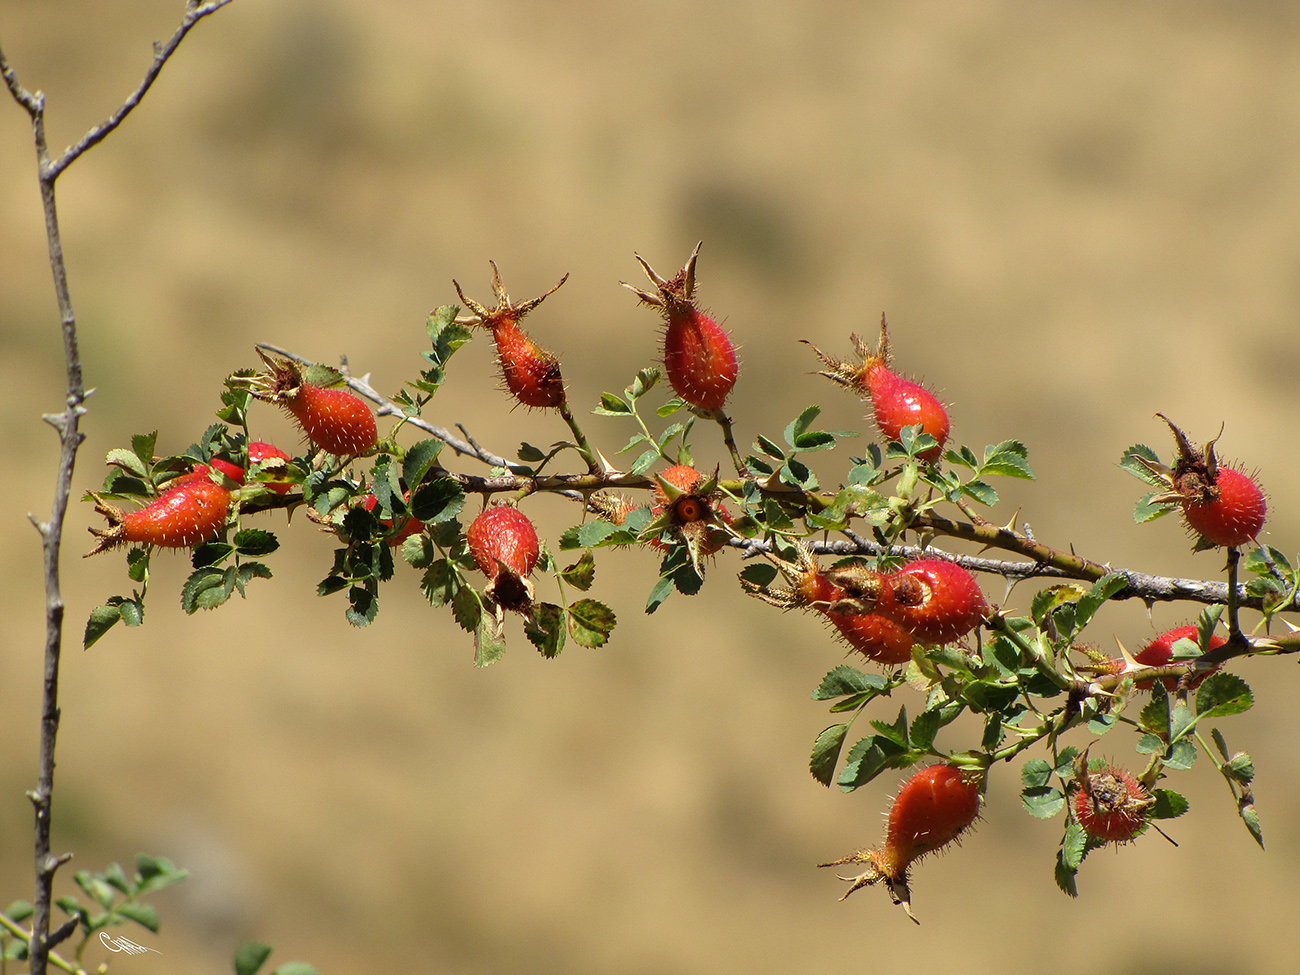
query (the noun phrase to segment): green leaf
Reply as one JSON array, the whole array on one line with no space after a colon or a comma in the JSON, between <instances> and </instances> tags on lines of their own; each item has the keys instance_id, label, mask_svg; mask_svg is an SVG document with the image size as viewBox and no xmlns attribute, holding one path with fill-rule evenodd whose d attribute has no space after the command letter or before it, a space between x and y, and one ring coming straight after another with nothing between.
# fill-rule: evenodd
<instances>
[{"instance_id":1,"label":"green leaf","mask_svg":"<svg viewBox=\"0 0 1300 975\"><path fill-rule=\"evenodd\" d=\"M1084 628L1104 603L1125 589L1129 583L1123 574L1112 572L1100 579L1078 600L1075 610L1075 618L1076 632Z\"/></svg>"},{"instance_id":2,"label":"green leaf","mask_svg":"<svg viewBox=\"0 0 1300 975\"><path fill-rule=\"evenodd\" d=\"M910 747L908 719L905 704L900 709L894 723L890 724L881 720L872 720L870 725L878 731L877 741L884 740L896 744L901 750Z\"/></svg>"},{"instance_id":3,"label":"green leaf","mask_svg":"<svg viewBox=\"0 0 1300 975\"><path fill-rule=\"evenodd\" d=\"M785 428L784 435L787 444L794 447L798 437L802 435L810 428L811 424L820 414L821 410L819 406L813 405L804 409L800 415Z\"/></svg>"},{"instance_id":4,"label":"green leaf","mask_svg":"<svg viewBox=\"0 0 1300 975\"><path fill-rule=\"evenodd\" d=\"M156 448L158 434L156 430L150 433L133 435L131 439L132 450L142 463L147 466L152 464Z\"/></svg>"},{"instance_id":5,"label":"green leaf","mask_svg":"<svg viewBox=\"0 0 1300 975\"><path fill-rule=\"evenodd\" d=\"M468 632L476 632L484 615L482 602L477 592L471 586L463 585L456 590L451 601L453 617L459 626Z\"/></svg>"},{"instance_id":6,"label":"green leaf","mask_svg":"<svg viewBox=\"0 0 1300 975\"><path fill-rule=\"evenodd\" d=\"M1066 799L1064 794L1060 789L1050 785L1027 786L1022 790L1021 797L1024 808L1033 816L1040 819L1050 819L1059 814L1066 807Z\"/></svg>"},{"instance_id":7,"label":"green leaf","mask_svg":"<svg viewBox=\"0 0 1300 975\"><path fill-rule=\"evenodd\" d=\"M1197 754L1195 741L1190 737L1185 737L1174 742L1164 760L1165 767L1176 770L1186 770L1193 767Z\"/></svg>"},{"instance_id":8,"label":"green leaf","mask_svg":"<svg viewBox=\"0 0 1300 975\"><path fill-rule=\"evenodd\" d=\"M87 649L96 642L122 618L122 606L124 601L110 602L95 608L88 618L83 637L83 649ZM113 598L121 600L121 596Z\"/></svg>"},{"instance_id":9,"label":"green leaf","mask_svg":"<svg viewBox=\"0 0 1300 975\"><path fill-rule=\"evenodd\" d=\"M1158 475L1154 474L1142 461L1143 459L1159 466L1160 462L1158 455L1150 448L1145 445L1139 444L1128 447L1123 454L1119 463L1120 468L1154 487L1161 488L1167 487Z\"/></svg>"},{"instance_id":10,"label":"green leaf","mask_svg":"<svg viewBox=\"0 0 1300 975\"><path fill-rule=\"evenodd\" d=\"M1077 897L1076 875L1083 858L1087 851L1087 835L1077 823L1071 820L1067 826L1058 854L1055 872L1055 878L1059 888L1071 897Z\"/></svg>"},{"instance_id":11,"label":"green leaf","mask_svg":"<svg viewBox=\"0 0 1300 975\"><path fill-rule=\"evenodd\" d=\"M776 567L766 562L753 562L746 566L739 574L740 578L753 585L761 587L765 587L775 580L779 574Z\"/></svg>"},{"instance_id":12,"label":"green leaf","mask_svg":"<svg viewBox=\"0 0 1300 975\"><path fill-rule=\"evenodd\" d=\"M427 474L437 464L437 459L444 444L441 440L430 438L416 443L408 448L402 462L402 476L408 488L417 487L422 484Z\"/></svg>"},{"instance_id":13,"label":"green leaf","mask_svg":"<svg viewBox=\"0 0 1300 975\"><path fill-rule=\"evenodd\" d=\"M592 649L600 647L606 643L616 624L616 615L610 608L600 601L589 599L581 599L568 606L569 630L574 639L579 645Z\"/></svg>"},{"instance_id":14,"label":"green leaf","mask_svg":"<svg viewBox=\"0 0 1300 975\"><path fill-rule=\"evenodd\" d=\"M410 508L412 517L428 525L433 525L448 521L458 516L464 506L465 496L459 484L450 478L439 477L423 483L413 492Z\"/></svg>"},{"instance_id":15,"label":"green leaf","mask_svg":"<svg viewBox=\"0 0 1300 975\"><path fill-rule=\"evenodd\" d=\"M784 461L786 456L784 451L777 445L762 435L757 435L755 445L764 454L777 460Z\"/></svg>"},{"instance_id":16,"label":"green leaf","mask_svg":"<svg viewBox=\"0 0 1300 975\"><path fill-rule=\"evenodd\" d=\"M1200 686L1196 696L1196 709L1198 717L1222 717L1242 713L1250 709L1253 703L1253 694L1244 680L1229 673L1221 672L1210 675Z\"/></svg>"},{"instance_id":17,"label":"green leaf","mask_svg":"<svg viewBox=\"0 0 1300 975\"><path fill-rule=\"evenodd\" d=\"M205 567L197 570L189 576L182 588L181 603L183 609L190 616L200 609L213 609L225 603L234 591L236 576L234 568L229 566L226 570L213 567Z\"/></svg>"},{"instance_id":18,"label":"green leaf","mask_svg":"<svg viewBox=\"0 0 1300 975\"><path fill-rule=\"evenodd\" d=\"M980 477L1001 476L1032 480L1035 476L1027 461L1028 448L1019 441L1010 440L986 448L984 460L979 469Z\"/></svg>"},{"instance_id":19,"label":"green leaf","mask_svg":"<svg viewBox=\"0 0 1300 975\"><path fill-rule=\"evenodd\" d=\"M1150 500L1156 495L1148 494L1141 497L1135 505L1133 517L1136 524L1143 524L1163 516L1175 510L1178 506L1171 503L1154 503Z\"/></svg>"},{"instance_id":20,"label":"green leaf","mask_svg":"<svg viewBox=\"0 0 1300 975\"><path fill-rule=\"evenodd\" d=\"M362 586L352 586L348 592L349 606L345 613L345 617L350 624L357 627L364 627L373 622L377 616L378 608L378 598L376 593Z\"/></svg>"},{"instance_id":21,"label":"green leaf","mask_svg":"<svg viewBox=\"0 0 1300 975\"><path fill-rule=\"evenodd\" d=\"M116 913L143 926L155 934L159 932L160 918L157 910L150 905L136 902L129 902L121 905L117 908Z\"/></svg>"},{"instance_id":22,"label":"green leaf","mask_svg":"<svg viewBox=\"0 0 1300 975\"><path fill-rule=\"evenodd\" d=\"M997 504L999 499L996 490L986 483L980 480L973 480L961 485L960 489L961 493L986 506L991 507Z\"/></svg>"},{"instance_id":23,"label":"green leaf","mask_svg":"<svg viewBox=\"0 0 1300 975\"><path fill-rule=\"evenodd\" d=\"M200 568L217 565L223 561L235 551L235 546L227 543L217 542L209 542L198 545L194 548L191 555L191 563L194 568Z\"/></svg>"},{"instance_id":24,"label":"green leaf","mask_svg":"<svg viewBox=\"0 0 1300 975\"><path fill-rule=\"evenodd\" d=\"M837 724L827 728L819 734L813 748L809 766L814 779L829 788L834 778L834 773L849 725L845 724Z\"/></svg>"},{"instance_id":25,"label":"green leaf","mask_svg":"<svg viewBox=\"0 0 1300 975\"><path fill-rule=\"evenodd\" d=\"M818 482L816 477L807 466L792 457L783 462L781 478L786 482L809 492L818 490Z\"/></svg>"},{"instance_id":26,"label":"green leaf","mask_svg":"<svg viewBox=\"0 0 1300 975\"><path fill-rule=\"evenodd\" d=\"M1239 814L1247 828L1262 850L1264 848L1261 825L1253 801L1239 803Z\"/></svg>"},{"instance_id":27,"label":"green leaf","mask_svg":"<svg viewBox=\"0 0 1300 975\"><path fill-rule=\"evenodd\" d=\"M460 581L455 569L447 559L439 559L430 565L423 575L420 588L433 607L440 607L449 603L456 595L460 587Z\"/></svg>"},{"instance_id":28,"label":"green leaf","mask_svg":"<svg viewBox=\"0 0 1300 975\"><path fill-rule=\"evenodd\" d=\"M656 385L661 376L661 370L657 367L647 367L638 371L632 384L625 388L625 393L630 399L635 400L639 398Z\"/></svg>"},{"instance_id":29,"label":"green leaf","mask_svg":"<svg viewBox=\"0 0 1300 975\"><path fill-rule=\"evenodd\" d=\"M487 667L496 662L503 656L506 648L504 640L502 622L499 615L488 611L484 607L475 630L475 666L481 668ZM467 586L463 591L470 591Z\"/></svg>"},{"instance_id":30,"label":"green leaf","mask_svg":"<svg viewBox=\"0 0 1300 975\"><path fill-rule=\"evenodd\" d=\"M674 590L672 578L661 576L648 597L645 612L652 615Z\"/></svg>"},{"instance_id":31,"label":"green leaf","mask_svg":"<svg viewBox=\"0 0 1300 975\"><path fill-rule=\"evenodd\" d=\"M234 545L241 555L247 557L263 557L276 551L280 547L276 535L268 531L257 529L243 529L234 535Z\"/></svg>"},{"instance_id":32,"label":"green leaf","mask_svg":"<svg viewBox=\"0 0 1300 975\"><path fill-rule=\"evenodd\" d=\"M840 665L827 673L813 695L813 700L828 700L852 694L879 692L887 685L887 681L883 676L875 674L868 675L850 665Z\"/></svg>"},{"instance_id":33,"label":"green leaf","mask_svg":"<svg viewBox=\"0 0 1300 975\"><path fill-rule=\"evenodd\" d=\"M1153 688L1151 700L1141 710L1139 718L1142 729L1158 737L1167 739L1170 735L1170 716L1168 695L1160 684L1156 683Z\"/></svg>"},{"instance_id":34,"label":"green leaf","mask_svg":"<svg viewBox=\"0 0 1300 975\"><path fill-rule=\"evenodd\" d=\"M909 733L912 748L924 751L928 751L932 746L940 726L941 718L940 712L937 708L928 710L919 715L913 720Z\"/></svg>"},{"instance_id":35,"label":"green leaf","mask_svg":"<svg viewBox=\"0 0 1300 975\"><path fill-rule=\"evenodd\" d=\"M4 914L11 920L17 923L21 923L31 917L35 912L34 906L30 903L24 900L15 900L5 909Z\"/></svg>"},{"instance_id":36,"label":"green leaf","mask_svg":"<svg viewBox=\"0 0 1300 975\"><path fill-rule=\"evenodd\" d=\"M630 473L640 475L645 473L658 462L660 455L657 449L648 449L638 456L630 469Z\"/></svg>"},{"instance_id":37,"label":"green leaf","mask_svg":"<svg viewBox=\"0 0 1300 975\"><path fill-rule=\"evenodd\" d=\"M135 452L122 448L114 448L107 453L106 460L107 464L123 469L138 477L143 481L148 479L148 461L142 461Z\"/></svg>"},{"instance_id":38,"label":"green leaf","mask_svg":"<svg viewBox=\"0 0 1300 975\"><path fill-rule=\"evenodd\" d=\"M120 864L112 861L103 873L103 880L122 893L128 895L132 894L132 887Z\"/></svg>"},{"instance_id":39,"label":"green leaf","mask_svg":"<svg viewBox=\"0 0 1300 975\"><path fill-rule=\"evenodd\" d=\"M546 455L541 449L527 442L522 442L517 452L518 459L527 463L535 463L544 459Z\"/></svg>"},{"instance_id":40,"label":"green leaf","mask_svg":"<svg viewBox=\"0 0 1300 975\"><path fill-rule=\"evenodd\" d=\"M246 942L238 948L234 956L234 965L235 975L255 975L271 954L273 950L271 946L256 942Z\"/></svg>"},{"instance_id":41,"label":"green leaf","mask_svg":"<svg viewBox=\"0 0 1300 975\"><path fill-rule=\"evenodd\" d=\"M615 393L603 392L600 399L600 406L592 412L597 415L617 416L634 414L633 408Z\"/></svg>"},{"instance_id":42,"label":"green leaf","mask_svg":"<svg viewBox=\"0 0 1300 975\"><path fill-rule=\"evenodd\" d=\"M565 630L562 607L552 603L534 604L533 613L536 624L525 624L525 633L530 642L548 659L556 657L563 648L565 640Z\"/></svg>"},{"instance_id":43,"label":"green leaf","mask_svg":"<svg viewBox=\"0 0 1300 975\"><path fill-rule=\"evenodd\" d=\"M850 792L869 782L890 766L890 758L880 746L880 738L868 737L858 741L850 751L845 764L838 777L837 783L842 792ZM897 753L899 749L891 745L891 752Z\"/></svg>"},{"instance_id":44,"label":"green leaf","mask_svg":"<svg viewBox=\"0 0 1300 975\"><path fill-rule=\"evenodd\" d=\"M1045 624L1049 614L1062 604L1078 600L1082 594L1081 588L1068 584L1060 584L1047 587L1036 592L1031 601L1031 615L1036 624L1041 627Z\"/></svg>"},{"instance_id":45,"label":"green leaf","mask_svg":"<svg viewBox=\"0 0 1300 975\"><path fill-rule=\"evenodd\" d=\"M1049 784L1054 769L1047 761L1040 759L1031 759L1026 761L1021 771L1022 785L1025 789L1042 787Z\"/></svg>"},{"instance_id":46,"label":"green leaf","mask_svg":"<svg viewBox=\"0 0 1300 975\"><path fill-rule=\"evenodd\" d=\"M116 896L112 886L99 877L89 871L81 870L74 873L74 880L79 887L102 907L106 909L111 907Z\"/></svg>"},{"instance_id":47,"label":"green leaf","mask_svg":"<svg viewBox=\"0 0 1300 975\"><path fill-rule=\"evenodd\" d=\"M564 580L575 589L584 592L590 589L594 581L595 567L594 558L590 551L585 551L578 561L563 570L561 575Z\"/></svg>"},{"instance_id":48,"label":"green leaf","mask_svg":"<svg viewBox=\"0 0 1300 975\"><path fill-rule=\"evenodd\" d=\"M313 966L307 963L301 962L291 962L277 967L270 975L319 975L318 970Z\"/></svg>"},{"instance_id":49,"label":"green leaf","mask_svg":"<svg viewBox=\"0 0 1300 975\"><path fill-rule=\"evenodd\" d=\"M1188 809L1190 804L1183 796L1169 789L1156 789L1152 791L1156 801L1150 816L1156 819L1169 819L1176 818L1184 814Z\"/></svg>"}]
</instances>

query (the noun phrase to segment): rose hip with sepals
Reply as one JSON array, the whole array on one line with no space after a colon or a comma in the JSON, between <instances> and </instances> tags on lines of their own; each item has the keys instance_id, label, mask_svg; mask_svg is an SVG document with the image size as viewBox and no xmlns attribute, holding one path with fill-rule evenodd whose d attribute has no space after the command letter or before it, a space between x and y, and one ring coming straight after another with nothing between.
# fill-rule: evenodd
<instances>
[{"instance_id":1,"label":"rose hip with sepals","mask_svg":"<svg viewBox=\"0 0 1300 975\"><path fill-rule=\"evenodd\" d=\"M505 609L526 613L530 611L533 599L533 586L529 577L540 557L540 544L534 526L524 513L509 505L493 505L484 509L472 522L466 533L467 546L479 569L488 577L487 595Z\"/></svg>"},{"instance_id":2,"label":"rose hip with sepals","mask_svg":"<svg viewBox=\"0 0 1300 975\"><path fill-rule=\"evenodd\" d=\"M988 604L972 574L956 563L935 559L918 559L889 575L855 565L828 570L830 580L844 589L848 598L856 601L861 611L874 613L895 621L921 642L943 644L959 639L978 627L990 611Z\"/></svg>"},{"instance_id":3,"label":"rose hip with sepals","mask_svg":"<svg viewBox=\"0 0 1300 975\"><path fill-rule=\"evenodd\" d=\"M1181 507L1188 529L1213 546L1236 547L1255 540L1266 519L1267 505L1263 491L1255 478L1232 466L1221 466L1215 454L1216 437L1201 450L1193 446L1181 430L1162 414L1157 415L1166 422L1174 436L1178 455L1172 468L1148 461L1142 462L1168 486L1168 492L1151 497L1151 503L1172 502Z\"/></svg>"},{"instance_id":4,"label":"rose hip with sepals","mask_svg":"<svg viewBox=\"0 0 1300 975\"><path fill-rule=\"evenodd\" d=\"M876 352L872 352L861 337L855 334L850 337L860 362L852 362L833 359L812 346L814 352L830 368L820 374L854 391L872 403L875 420L882 435L889 441L898 441L904 427L919 424L923 432L935 438L937 445L917 455L923 460L933 462L939 458L950 431L949 417L941 402L925 387L897 375L891 368L886 319L882 314L879 343Z\"/></svg>"},{"instance_id":5,"label":"rose hip with sepals","mask_svg":"<svg viewBox=\"0 0 1300 975\"><path fill-rule=\"evenodd\" d=\"M109 519L109 527L89 530L97 539L96 547L86 556L97 554L122 544L143 544L171 548L189 548L210 540L218 534L227 518L234 499L231 492L210 479L205 472L196 477L193 472L182 476L184 481L163 491L159 496L140 509L125 512L94 495L95 510Z\"/></svg>"},{"instance_id":6,"label":"rose hip with sepals","mask_svg":"<svg viewBox=\"0 0 1300 975\"><path fill-rule=\"evenodd\" d=\"M702 411L719 412L738 377L738 364L734 347L727 333L711 317L699 310L694 301L695 269L701 242L696 247L685 266L671 280L660 277L640 255L633 255L657 289L654 295L623 282L644 303L660 309L664 317L663 358L666 374L673 389L682 400Z\"/></svg>"},{"instance_id":7,"label":"rose hip with sepals","mask_svg":"<svg viewBox=\"0 0 1300 975\"><path fill-rule=\"evenodd\" d=\"M365 402L345 389L321 387L307 381L300 366L291 359L273 356L260 349L259 354L269 370L252 390L255 398L280 405L292 415L310 442L322 450L340 457L358 456L372 450L378 441L375 417Z\"/></svg>"},{"instance_id":8,"label":"rose hip with sepals","mask_svg":"<svg viewBox=\"0 0 1300 975\"><path fill-rule=\"evenodd\" d=\"M855 877L843 878L852 882L842 899L863 887L884 881L895 903L903 906L909 917L917 921L911 910L908 872L912 863L929 853L937 851L960 837L978 819L982 778L979 773L940 763L916 772L900 789L889 812L884 844L820 866L833 866L851 863L865 865L866 870Z\"/></svg>"},{"instance_id":9,"label":"rose hip with sepals","mask_svg":"<svg viewBox=\"0 0 1300 975\"><path fill-rule=\"evenodd\" d=\"M492 289L497 302L496 309L490 309L468 298L456 281L452 282L462 302L474 314L456 319L459 324L488 328L492 334L505 387L523 406L542 408L560 408L566 401L564 385L558 360L553 354L540 348L518 324L520 320L567 281L567 274L551 289L539 297L514 305L503 287L496 263L489 261L493 271Z\"/></svg>"},{"instance_id":10,"label":"rose hip with sepals","mask_svg":"<svg viewBox=\"0 0 1300 975\"><path fill-rule=\"evenodd\" d=\"M1157 799L1124 768L1107 763L1088 762L1084 756L1078 764L1077 788L1073 795L1071 807L1075 818L1087 834L1095 841L1121 843L1128 842L1144 831L1149 822Z\"/></svg>"},{"instance_id":11,"label":"rose hip with sepals","mask_svg":"<svg viewBox=\"0 0 1300 975\"><path fill-rule=\"evenodd\" d=\"M797 560L794 566L784 562L778 563L779 570L790 584L789 588L759 586L741 578L742 587L753 596L782 609L803 608L816 612L829 622L843 641L852 649L872 661L889 666L898 666L910 661L915 639L911 633L894 621L875 613L859 612L857 602L824 574L806 546L801 544L796 547Z\"/></svg>"}]
</instances>

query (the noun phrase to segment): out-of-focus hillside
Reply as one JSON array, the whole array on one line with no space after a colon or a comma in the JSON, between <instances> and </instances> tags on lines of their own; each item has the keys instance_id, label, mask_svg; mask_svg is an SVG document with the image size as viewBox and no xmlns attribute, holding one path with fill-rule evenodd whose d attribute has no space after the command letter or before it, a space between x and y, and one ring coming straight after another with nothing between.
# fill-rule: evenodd
<instances>
[{"instance_id":1,"label":"out-of-focus hillside","mask_svg":"<svg viewBox=\"0 0 1300 975\"><path fill-rule=\"evenodd\" d=\"M1300 531L1294 428L1300 404L1300 11L1280 2L843 4L810 0L691 3L238 1L194 31L139 111L60 181L61 219L92 397L76 493L98 486L105 451L156 428L162 450L180 451L212 421L222 380L264 340L352 368L391 392L418 369L427 312L454 299L451 278L486 299L492 258L517 299L572 279L527 321L536 339L561 355L572 399L581 410L656 357L657 323L617 282L638 280L633 251L669 271L701 240L700 294L742 346L743 370L731 404L742 442L778 432L812 401L829 429L868 428L856 401L817 377L802 338L833 352L889 314L899 366L944 392L961 442L1026 441L1039 481L1007 488L995 517L1021 512L1039 538L1127 568L1205 578L1221 569L1218 555L1193 555L1174 520L1136 528L1129 514L1140 487L1115 462L1134 441L1169 451L1158 409L1203 441L1225 424L1220 452L1259 469L1275 510L1267 541L1290 552ZM468 637L424 602L406 565L369 630L348 627L340 600L314 596L332 547L297 523L249 600L191 619L177 605L185 558L157 558L146 625L79 651L80 626L92 606L128 585L118 556L80 561L94 517L83 504L70 515L64 566L69 619L55 837L87 869L149 849L192 869L194 878L162 897L161 954L113 959L122 974L225 971L238 941L257 936L325 971L641 975L899 970L924 952L976 972L1218 973L1289 970L1300 820L1293 661L1244 664L1260 706L1223 729L1254 756L1268 853L1256 850L1208 762L1178 780L1195 814L1127 849L1089 858L1075 903L1056 892L1050 868L1060 831L1019 811L1017 770L996 771L984 822L957 853L925 863L914 880L919 931L876 890L839 904L840 884L813 865L875 840L892 779L842 797L807 776L807 750L829 717L808 695L843 652L813 620L761 608L735 590L736 558L720 556L703 595L641 614L655 566L638 552L601 554L595 594L620 612L611 645L542 661L514 628L505 661L477 673ZM8 469L0 485L0 903L30 895L30 819L43 621L38 539L25 516L48 510L57 443L39 417L62 403L62 362L26 114L0 104L0 450ZM0 42L24 85L47 92L51 144L63 147L119 105L181 15L181 0L4 0ZM515 410L497 390L489 342L462 349L430 416L504 452L567 434L551 415ZM1093 636L1137 645L1152 627L1140 605L1110 609ZM579 518L571 503L542 498L529 505L550 538ZM591 417L585 429L611 455L631 434L623 424ZM288 421L262 409L257 434L291 443ZM694 441L702 466L725 456L710 430ZM814 458L832 483L846 458ZM1157 626L1189 615L1157 605Z\"/></svg>"}]
</instances>

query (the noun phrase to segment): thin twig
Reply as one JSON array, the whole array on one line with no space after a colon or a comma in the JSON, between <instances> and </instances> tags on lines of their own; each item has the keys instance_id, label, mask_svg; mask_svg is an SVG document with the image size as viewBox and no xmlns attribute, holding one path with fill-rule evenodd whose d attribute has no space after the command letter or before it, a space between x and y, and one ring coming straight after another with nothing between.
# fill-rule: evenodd
<instances>
[{"instance_id":1,"label":"thin twig","mask_svg":"<svg viewBox=\"0 0 1300 975\"><path fill-rule=\"evenodd\" d=\"M72 932L67 926L51 934L50 919L54 874L72 854L53 855L50 844L56 743L60 716L58 689L65 608L60 586L60 551L77 452L84 438L78 427L87 394L83 382L75 316L68 285L56 205L55 182L64 170L118 127L143 98L174 51L196 23L232 1L216 0L202 4L189 0L181 26L166 45L155 44L154 57L142 83L110 118L93 129L51 163L45 128L45 101L42 92L30 93L19 83L16 73L0 49L0 73L14 99L31 117L50 263L60 315L67 383L64 411L43 417L59 434L61 448L49 521L42 522L29 515L42 538L46 600L46 623L41 726L37 787L28 793L35 815L34 863L36 884L32 929L29 941L29 975L45 975L52 956L58 966L71 970L63 960L51 954L52 947Z\"/></svg>"}]
</instances>

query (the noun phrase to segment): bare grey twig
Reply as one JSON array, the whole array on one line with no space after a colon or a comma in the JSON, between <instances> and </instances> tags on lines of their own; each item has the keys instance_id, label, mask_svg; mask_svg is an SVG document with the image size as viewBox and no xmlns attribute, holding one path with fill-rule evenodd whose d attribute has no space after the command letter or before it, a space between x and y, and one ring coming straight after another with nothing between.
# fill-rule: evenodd
<instances>
[{"instance_id":1,"label":"bare grey twig","mask_svg":"<svg viewBox=\"0 0 1300 975\"><path fill-rule=\"evenodd\" d=\"M65 607L60 586L60 551L77 452L85 436L78 430L87 394L83 381L75 317L69 290L57 214L55 183L65 169L114 131L137 106L190 29L201 20L232 1L216 0L201 4L188 0L183 21L168 43L155 43L153 60L141 84L106 121L96 126L55 160L51 161L45 127L45 99L42 92L29 93L0 49L0 72L12 97L31 117L49 256L60 317L65 357L67 384L64 411L42 417L58 431L61 447L50 517L46 522L29 516L42 537L46 602L46 624L41 727L37 786L28 793L35 812L35 900L29 944L29 975L45 975L51 958L64 970L75 971L51 950L76 930L76 918L51 933L50 918L54 875L59 867L72 857L70 853L53 855L50 844L55 750L60 716L58 688Z\"/></svg>"}]
</instances>

